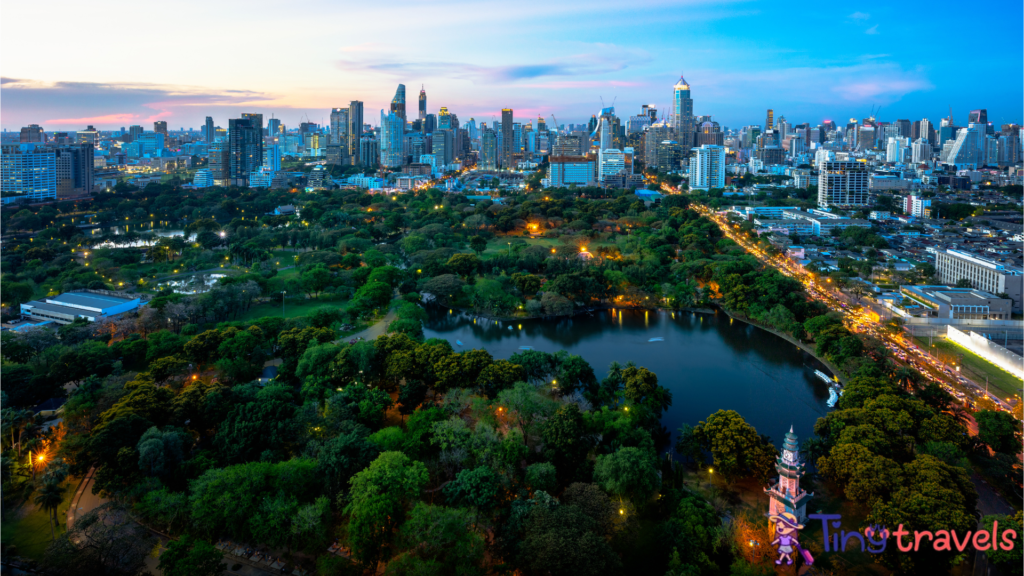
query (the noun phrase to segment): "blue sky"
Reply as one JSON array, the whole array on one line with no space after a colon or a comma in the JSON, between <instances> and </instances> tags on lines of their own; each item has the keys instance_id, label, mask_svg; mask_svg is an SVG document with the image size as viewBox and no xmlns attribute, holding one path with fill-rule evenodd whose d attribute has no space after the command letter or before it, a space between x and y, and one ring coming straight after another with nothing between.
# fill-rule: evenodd
<instances>
[{"instance_id":1,"label":"blue sky","mask_svg":"<svg viewBox=\"0 0 1024 576\"><path fill-rule=\"evenodd\" d=\"M370 123L390 100L399 81L405 84L413 112L420 85L426 85L430 113L445 105L463 121L500 119L500 108L513 107L519 120L555 115L560 123L582 122L613 98L620 117L638 113L641 104L654 103L667 112L673 85L682 71L693 88L694 114L711 116L728 127L762 122L767 107L795 123L862 118L881 106L880 120L931 118L935 122L953 108L954 119L963 124L971 108L988 108L990 122L1021 122L1024 97L1021 1L862 3L736 1L624 2L620 0L483 2L395 0L384 4L304 0L282 3L267 0L157 3L55 0L45 3L4 3L0 27L0 125L11 131L34 121L49 129L111 128L166 119L171 127L198 127L208 114L221 126L244 111L273 114L289 126L328 119L329 108L363 99Z\"/></svg>"}]
</instances>

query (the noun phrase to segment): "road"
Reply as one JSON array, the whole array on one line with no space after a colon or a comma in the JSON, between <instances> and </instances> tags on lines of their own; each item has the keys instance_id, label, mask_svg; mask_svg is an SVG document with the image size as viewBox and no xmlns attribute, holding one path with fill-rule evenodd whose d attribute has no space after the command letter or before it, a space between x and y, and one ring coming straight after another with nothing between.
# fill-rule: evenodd
<instances>
[{"instance_id":1,"label":"road","mask_svg":"<svg viewBox=\"0 0 1024 576\"><path fill-rule=\"evenodd\" d=\"M387 327L396 317L394 309L388 311L384 318L365 329L357 333L342 338L343 341L358 340L356 339L372 340L386 333Z\"/></svg>"},{"instance_id":2,"label":"road","mask_svg":"<svg viewBox=\"0 0 1024 576\"><path fill-rule=\"evenodd\" d=\"M975 401L982 398L993 401L998 408L1009 411L1010 407L1006 402L994 396L988 395L984 387L960 375L951 367L939 362L904 337L902 333L892 333L864 307L850 303L837 290L833 291L830 278L825 278L824 282L783 255L769 255L738 231L738 225L731 225L725 217L703 206L698 206L697 210L703 215L716 223L726 236L741 246L765 265L799 281L811 297L826 304L830 310L841 313L847 328L852 331L872 336L878 339L890 350L897 364L914 368L926 378L939 384L968 408L975 409Z\"/></svg>"}]
</instances>

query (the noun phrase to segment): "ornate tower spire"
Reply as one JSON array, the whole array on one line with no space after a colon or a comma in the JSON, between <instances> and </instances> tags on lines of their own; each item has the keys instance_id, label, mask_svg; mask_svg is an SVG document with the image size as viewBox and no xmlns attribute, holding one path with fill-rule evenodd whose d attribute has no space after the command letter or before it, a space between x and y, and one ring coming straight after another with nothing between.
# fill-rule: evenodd
<instances>
[{"instance_id":1,"label":"ornate tower spire","mask_svg":"<svg viewBox=\"0 0 1024 576\"><path fill-rule=\"evenodd\" d=\"M814 495L805 491L800 487L800 478L805 474L805 465L800 457L798 438L792 427L785 435L782 452L776 462L776 469L779 474L779 478L775 484L764 490L770 496L769 515L773 516L786 512L793 514L801 522L806 521L806 509L807 501Z\"/></svg>"}]
</instances>

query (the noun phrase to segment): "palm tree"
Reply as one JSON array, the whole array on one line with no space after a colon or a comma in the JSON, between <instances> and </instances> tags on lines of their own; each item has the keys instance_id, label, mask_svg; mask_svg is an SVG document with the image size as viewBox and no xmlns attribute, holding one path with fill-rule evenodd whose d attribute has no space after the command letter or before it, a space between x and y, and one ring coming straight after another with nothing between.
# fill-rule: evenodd
<instances>
[{"instance_id":1,"label":"palm tree","mask_svg":"<svg viewBox=\"0 0 1024 576\"><path fill-rule=\"evenodd\" d=\"M34 502L45 510L49 512L51 532L51 538L55 540L54 527L57 521L57 510L63 499L64 489L57 481L45 481L34 498Z\"/></svg>"}]
</instances>

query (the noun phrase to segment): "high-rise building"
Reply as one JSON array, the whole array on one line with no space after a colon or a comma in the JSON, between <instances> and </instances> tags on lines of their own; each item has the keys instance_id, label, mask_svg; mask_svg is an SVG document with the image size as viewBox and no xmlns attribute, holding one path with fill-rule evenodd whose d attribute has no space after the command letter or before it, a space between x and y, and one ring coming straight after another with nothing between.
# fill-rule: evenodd
<instances>
[{"instance_id":1,"label":"high-rise building","mask_svg":"<svg viewBox=\"0 0 1024 576\"><path fill-rule=\"evenodd\" d=\"M480 168L486 170L494 170L498 168L498 155L497 136L495 132L489 128L484 127L482 131L481 139L480 158Z\"/></svg>"},{"instance_id":2,"label":"high-rise building","mask_svg":"<svg viewBox=\"0 0 1024 576\"><path fill-rule=\"evenodd\" d=\"M46 143L46 136L43 128L36 124L32 124L27 127L21 127L20 134L19 143Z\"/></svg>"},{"instance_id":3,"label":"high-rise building","mask_svg":"<svg viewBox=\"0 0 1024 576\"><path fill-rule=\"evenodd\" d=\"M161 133L166 137L168 136L167 121L154 121L154 132Z\"/></svg>"},{"instance_id":4,"label":"high-rise building","mask_svg":"<svg viewBox=\"0 0 1024 576\"><path fill-rule=\"evenodd\" d=\"M0 199L4 205L18 201L39 201L57 198L57 181L56 158L54 149L28 143L26 144L7 144L0 146Z\"/></svg>"},{"instance_id":5,"label":"high-rise building","mask_svg":"<svg viewBox=\"0 0 1024 576\"><path fill-rule=\"evenodd\" d=\"M220 186L228 186L230 162L229 144L222 141L216 141L211 143L208 147L209 168L213 185Z\"/></svg>"},{"instance_id":6,"label":"high-rise building","mask_svg":"<svg viewBox=\"0 0 1024 576\"><path fill-rule=\"evenodd\" d=\"M348 136L349 156L353 165L369 165L364 162L361 154L362 148L361 140L363 133L363 102L359 101L351 101L349 107L349 114L348 118L349 124Z\"/></svg>"},{"instance_id":7,"label":"high-rise building","mask_svg":"<svg viewBox=\"0 0 1024 576\"><path fill-rule=\"evenodd\" d=\"M955 165L957 169L975 169L984 164L984 150L985 125L981 124L971 123L968 128L962 128L958 131L954 142L942 159L944 163Z\"/></svg>"},{"instance_id":8,"label":"high-rise building","mask_svg":"<svg viewBox=\"0 0 1024 576\"><path fill-rule=\"evenodd\" d=\"M360 138L358 149L359 157L361 161L361 165L368 168L372 168L379 165L379 141L370 133Z\"/></svg>"},{"instance_id":9,"label":"high-rise building","mask_svg":"<svg viewBox=\"0 0 1024 576\"><path fill-rule=\"evenodd\" d=\"M130 140L129 141L133 142L144 133L142 126L138 125L133 125L129 127L129 136Z\"/></svg>"},{"instance_id":10,"label":"high-rise building","mask_svg":"<svg viewBox=\"0 0 1024 576\"><path fill-rule=\"evenodd\" d=\"M98 142L98 132L91 124L84 130L77 131L76 136L76 143L86 143L95 146Z\"/></svg>"},{"instance_id":11,"label":"high-rise building","mask_svg":"<svg viewBox=\"0 0 1024 576\"><path fill-rule=\"evenodd\" d=\"M399 84L394 97L391 103L390 108L391 112L394 112L396 116L400 118L402 122L402 127L403 133L405 128L406 114L406 101L405 84ZM383 154L382 156L382 164L383 162Z\"/></svg>"},{"instance_id":12,"label":"high-rise building","mask_svg":"<svg viewBox=\"0 0 1024 576\"><path fill-rule=\"evenodd\" d=\"M969 115L968 123L983 124L987 124L987 109L979 109L975 110L970 110Z\"/></svg>"},{"instance_id":13,"label":"high-rise building","mask_svg":"<svg viewBox=\"0 0 1024 576\"><path fill-rule=\"evenodd\" d=\"M720 145L712 145L708 144L695 149L695 155L690 164L690 189L700 189L725 188L725 148Z\"/></svg>"},{"instance_id":14,"label":"high-rise building","mask_svg":"<svg viewBox=\"0 0 1024 576\"><path fill-rule=\"evenodd\" d=\"M709 121L705 121L700 125L700 130L697 134L697 140L696 144L699 146L707 145L724 146L724 134L717 122Z\"/></svg>"},{"instance_id":15,"label":"high-rise building","mask_svg":"<svg viewBox=\"0 0 1024 576\"><path fill-rule=\"evenodd\" d=\"M917 164L930 162L932 155L932 146L923 136L913 143L912 148L912 162Z\"/></svg>"},{"instance_id":16,"label":"high-rise building","mask_svg":"<svg viewBox=\"0 0 1024 576\"><path fill-rule=\"evenodd\" d=\"M764 131L772 130L775 128L774 124L774 120L773 109L767 109L766 122L764 127Z\"/></svg>"},{"instance_id":17,"label":"high-rise building","mask_svg":"<svg viewBox=\"0 0 1024 576\"><path fill-rule=\"evenodd\" d=\"M894 122L894 124L897 128L898 132L898 136L904 138L908 138L912 137L912 129L910 120L906 119L899 119Z\"/></svg>"},{"instance_id":18,"label":"high-rise building","mask_svg":"<svg viewBox=\"0 0 1024 576\"><path fill-rule=\"evenodd\" d=\"M262 163L262 138L259 127L255 125L252 118L242 118L238 119L229 119L228 140L229 165L227 178L229 185L244 186L248 185L248 178L251 173L257 170Z\"/></svg>"},{"instance_id":19,"label":"high-rise building","mask_svg":"<svg viewBox=\"0 0 1024 576\"><path fill-rule=\"evenodd\" d=\"M215 135L215 128L213 119L208 115L205 120L204 131L204 139L207 144L213 143Z\"/></svg>"},{"instance_id":20,"label":"high-rise building","mask_svg":"<svg viewBox=\"0 0 1024 576\"><path fill-rule=\"evenodd\" d=\"M684 153L682 146L677 142L673 140L664 140L656 145L657 159L656 165L658 170L665 173L678 171L681 167L681 163Z\"/></svg>"},{"instance_id":21,"label":"high-rise building","mask_svg":"<svg viewBox=\"0 0 1024 576\"><path fill-rule=\"evenodd\" d=\"M267 121L267 132L268 136L272 137L276 137L282 135L283 133L282 125L280 119L272 118Z\"/></svg>"},{"instance_id":22,"label":"high-rise building","mask_svg":"<svg viewBox=\"0 0 1024 576\"><path fill-rule=\"evenodd\" d=\"M281 170L281 156L280 145L276 144L271 144L264 147L263 154L263 160L262 165L266 170L274 172Z\"/></svg>"},{"instance_id":23,"label":"high-rise building","mask_svg":"<svg viewBox=\"0 0 1024 576\"><path fill-rule=\"evenodd\" d=\"M679 142L685 149L692 147L694 134L693 101L691 97L691 93L690 86L682 75L674 87L673 102L673 126L676 131Z\"/></svg>"},{"instance_id":24,"label":"high-rise building","mask_svg":"<svg viewBox=\"0 0 1024 576\"><path fill-rule=\"evenodd\" d=\"M421 91L419 97L418 119L421 120L425 119L427 112L427 96L424 88L421 84Z\"/></svg>"},{"instance_id":25,"label":"high-rise building","mask_svg":"<svg viewBox=\"0 0 1024 576\"><path fill-rule=\"evenodd\" d=\"M380 165L386 168L395 168L400 167L404 164L403 139L405 120L393 109L386 115L381 109L380 120ZM404 101L404 85L399 85L402 89Z\"/></svg>"},{"instance_id":26,"label":"high-rise building","mask_svg":"<svg viewBox=\"0 0 1024 576\"><path fill-rule=\"evenodd\" d=\"M621 150L609 148L600 151L599 156L598 178L599 182L604 182L605 178L614 175L625 173L626 168L625 155Z\"/></svg>"},{"instance_id":27,"label":"high-rise building","mask_svg":"<svg viewBox=\"0 0 1024 576\"><path fill-rule=\"evenodd\" d=\"M820 170L818 184L818 203L820 208L825 209L832 205L845 206L856 206L868 204L869 179L866 164L854 161L832 161L824 163Z\"/></svg>"},{"instance_id":28,"label":"high-rise building","mask_svg":"<svg viewBox=\"0 0 1024 576\"><path fill-rule=\"evenodd\" d=\"M581 156L552 156L550 160L549 177L549 186L553 187L584 186L590 186L594 184L595 178L595 166L592 159Z\"/></svg>"},{"instance_id":29,"label":"high-rise building","mask_svg":"<svg viewBox=\"0 0 1024 576\"><path fill-rule=\"evenodd\" d=\"M454 136L452 130L446 129L439 129L433 133L432 144L432 153L437 159L438 165L445 166L452 162L454 158Z\"/></svg>"},{"instance_id":30,"label":"high-rise building","mask_svg":"<svg viewBox=\"0 0 1024 576\"><path fill-rule=\"evenodd\" d=\"M335 145L347 145L347 140L349 125L348 114L349 112L347 108L333 108L330 117L330 144Z\"/></svg>"},{"instance_id":31,"label":"high-rise building","mask_svg":"<svg viewBox=\"0 0 1024 576\"><path fill-rule=\"evenodd\" d=\"M501 130L502 146L499 155L499 167L504 168L510 168L513 164L513 155L515 152L515 146L513 113L512 109L506 108L501 111Z\"/></svg>"},{"instance_id":32,"label":"high-rise building","mask_svg":"<svg viewBox=\"0 0 1024 576\"><path fill-rule=\"evenodd\" d=\"M930 144L934 146L933 133L934 131L931 122L927 119L923 119L920 121L919 136L920 138L924 138L928 140Z\"/></svg>"},{"instance_id":33,"label":"high-rise building","mask_svg":"<svg viewBox=\"0 0 1024 576\"><path fill-rule=\"evenodd\" d=\"M446 107L441 107L437 116L438 120L437 125L437 130L449 130L452 128L451 123L451 115Z\"/></svg>"},{"instance_id":34,"label":"high-rise building","mask_svg":"<svg viewBox=\"0 0 1024 576\"><path fill-rule=\"evenodd\" d=\"M262 164L263 156L263 138L264 134L263 117L263 113L243 113L242 118L248 119L252 128L256 131L256 148L255 152L257 161L257 166L250 171L255 171L258 166Z\"/></svg>"}]
</instances>

